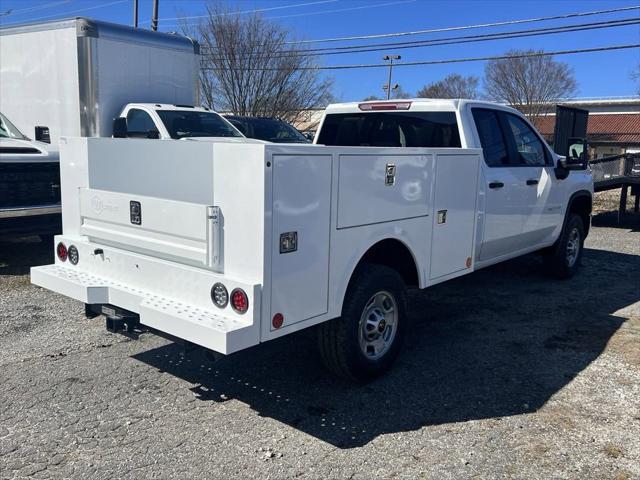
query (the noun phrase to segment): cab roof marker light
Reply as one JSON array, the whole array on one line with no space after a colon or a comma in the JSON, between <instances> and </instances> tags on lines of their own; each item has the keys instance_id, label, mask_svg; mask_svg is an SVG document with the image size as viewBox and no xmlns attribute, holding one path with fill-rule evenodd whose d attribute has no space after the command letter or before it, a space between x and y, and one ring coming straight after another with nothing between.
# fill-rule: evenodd
<instances>
[{"instance_id":1,"label":"cab roof marker light","mask_svg":"<svg viewBox=\"0 0 640 480\"><path fill-rule=\"evenodd\" d=\"M411 106L412 102L410 101L406 101L402 102L387 102L365 103L360 103L358 106L360 110L365 111L393 110L409 110Z\"/></svg>"}]
</instances>

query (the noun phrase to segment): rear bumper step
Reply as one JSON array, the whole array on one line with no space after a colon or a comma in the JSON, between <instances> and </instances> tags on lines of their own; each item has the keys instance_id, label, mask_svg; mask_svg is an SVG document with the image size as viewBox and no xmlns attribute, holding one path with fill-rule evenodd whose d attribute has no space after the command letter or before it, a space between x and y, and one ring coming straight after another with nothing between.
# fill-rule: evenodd
<instances>
[{"instance_id":1,"label":"rear bumper step","mask_svg":"<svg viewBox=\"0 0 640 480\"><path fill-rule=\"evenodd\" d=\"M70 268L55 264L31 268L31 282L37 285L73 298L86 304L118 305L137 306L129 309L139 316L139 324L220 353L227 354L244 349L259 343L259 325L250 318L244 321L220 315L218 311L195 307L174 299L159 296L153 293L130 287L76 268ZM114 329L119 326L114 324Z\"/></svg>"}]
</instances>

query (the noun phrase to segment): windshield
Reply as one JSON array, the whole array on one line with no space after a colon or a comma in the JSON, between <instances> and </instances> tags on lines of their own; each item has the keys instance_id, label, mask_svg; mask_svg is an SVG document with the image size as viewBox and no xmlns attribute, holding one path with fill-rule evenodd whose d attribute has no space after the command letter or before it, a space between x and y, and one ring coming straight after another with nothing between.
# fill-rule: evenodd
<instances>
[{"instance_id":1,"label":"windshield","mask_svg":"<svg viewBox=\"0 0 640 480\"><path fill-rule=\"evenodd\" d=\"M12 138L26 140L30 140L20 132L5 116L0 113L0 138Z\"/></svg>"},{"instance_id":2,"label":"windshield","mask_svg":"<svg viewBox=\"0 0 640 480\"><path fill-rule=\"evenodd\" d=\"M157 110L157 112L172 138L177 139L189 137L242 137L241 133L219 115L217 113L209 112L181 110Z\"/></svg>"},{"instance_id":3,"label":"windshield","mask_svg":"<svg viewBox=\"0 0 640 480\"><path fill-rule=\"evenodd\" d=\"M258 118L234 118L230 120L242 131L249 137L271 142L280 143L310 143L308 139L292 126L283 121L274 119Z\"/></svg>"}]
</instances>

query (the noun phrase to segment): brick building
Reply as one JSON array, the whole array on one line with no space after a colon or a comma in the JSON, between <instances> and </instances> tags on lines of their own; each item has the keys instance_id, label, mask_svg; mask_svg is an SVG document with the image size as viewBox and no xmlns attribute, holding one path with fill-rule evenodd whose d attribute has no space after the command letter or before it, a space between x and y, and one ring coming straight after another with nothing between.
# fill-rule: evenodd
<instances>
[{"instance_id":1,"label":"brick building","mask_svg":"<svg viewBox=\"0 0 640 480\"><path fill-rule=\"evenodd\" d=\"M587 135L590 147L590 158L593 159L626 153L635 153L640 152L640 97L634 98L588 99L581 99L563 102L561 103L567 106L581 108L589 111L589 117ZM552 142L555 124L555 114L551 112L546 116L535 121L538 128L548 141Z\"/></svg>"}]
</instances>

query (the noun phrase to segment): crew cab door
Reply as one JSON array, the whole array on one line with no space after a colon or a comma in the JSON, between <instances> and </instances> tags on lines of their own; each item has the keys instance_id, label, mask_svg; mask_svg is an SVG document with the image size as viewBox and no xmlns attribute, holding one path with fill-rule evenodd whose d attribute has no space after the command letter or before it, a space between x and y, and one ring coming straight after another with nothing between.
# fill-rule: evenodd
<instances>
[{"instance_id":1,"label":"crew cab door","mask_svg":"<svg viewBox=\"0 0 640 480\"><path fill-rule=\"evenodd\" d=\"M483 237L479 256L479 260L488 260L505 255L523 248L523 241L521 237L524 222L528 212L527 197L524 186L526 173L512 166L511 148L498 110L483 108L471 108L483 152L482 172L485 183L485 205Z\"/></svg>"},{"instance_id":2,"label":"crew cab door","mask_svg":"<svg viewBox=\"0 0 640 480\"><path fill-rule=\"evenodd\" d=\"M506 112L501 112L503 127L506 132L506 139L511 151L510 155L514 171L517 175L520 183L517 188L522 190L522 200L525 207L526 215L523 220L521 238L524 248L537 246L550 239L556 226L562 223L562 209L557 187L553 187L556 180L553 170L553 163L551 154L538 134L522 117Z\"/></svg>"},{"instance_id":3,"label":"crew cab door","mask_svg":"<svg viewBox=\"0 0 640 480\"><path fill-rule=\"evenodd\" d=\"M483 239L480 251L480 260L488 260L513 254L548 242L561 219L562 211L556 188L552 188L555 181L550 153L535 130L520 116L499 109L471 108L484 155L483 174L486 185L485 211Z\"/></svg>"}]
</instances>

